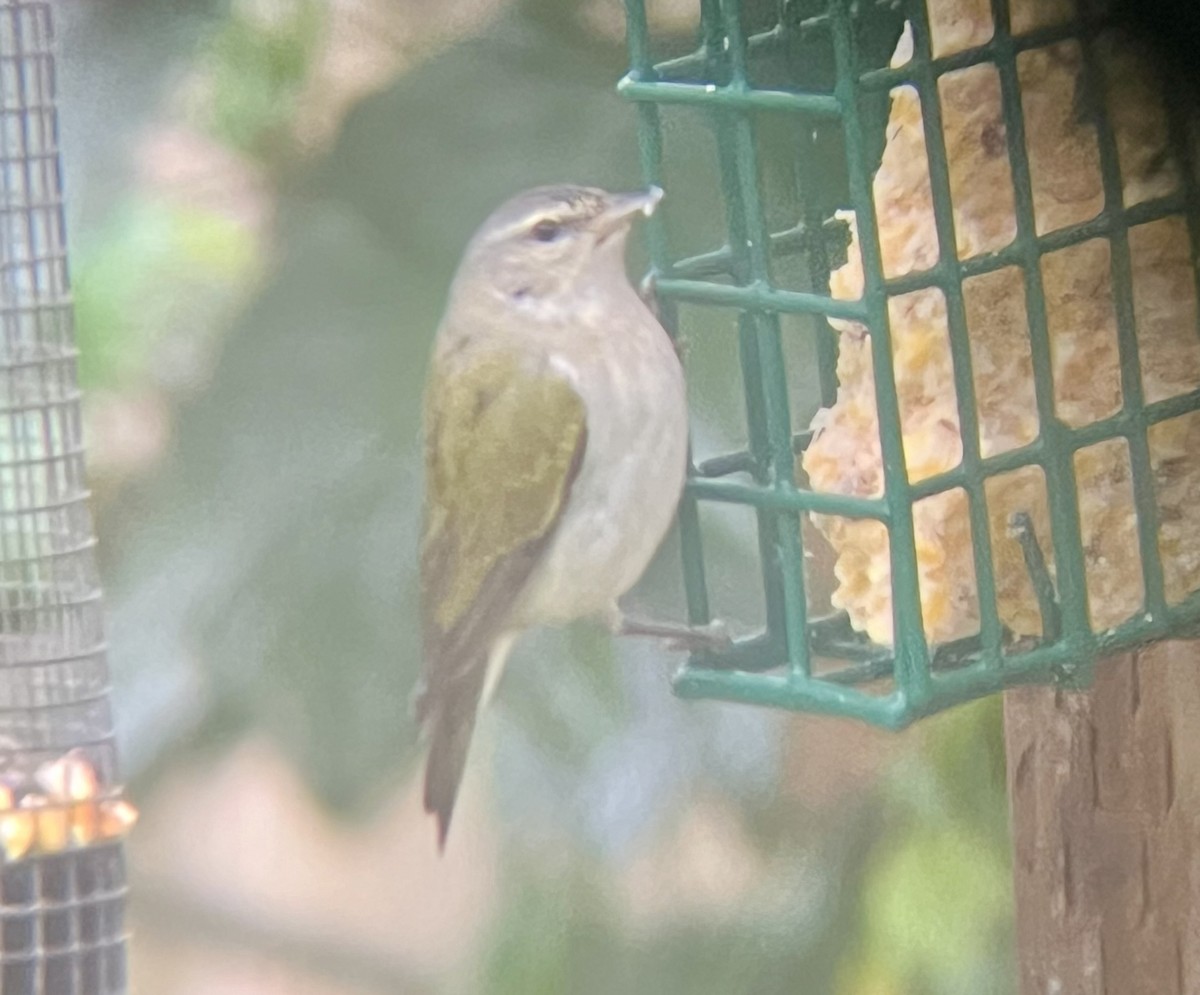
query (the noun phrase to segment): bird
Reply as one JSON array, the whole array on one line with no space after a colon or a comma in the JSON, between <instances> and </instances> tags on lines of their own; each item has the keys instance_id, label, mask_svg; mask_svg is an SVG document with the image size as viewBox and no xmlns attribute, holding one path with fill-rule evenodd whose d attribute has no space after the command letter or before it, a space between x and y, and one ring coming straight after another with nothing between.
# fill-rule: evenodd
<instances>
[{"instance_id":1,"label":"bird","mask_svg":"<svg viewBox=\"0 0 1200 995\"><path fill-rule=\"evenodd\" d=\"M616 601L638 581L669 529L684 485L688 455L688 417L683 369L675 344L627 276L624 248L635 218L651 215L663 195L660 188L624 194L576 185L556 185L521 192L497 208L471 237L455 274L434 343L424 394L425 500L420 559L423 672L413 704L427 743L423 808L436 817L439 850L443 852L478 712L489 700L517 638L528 629L597 617L617 634L704 639L708 632L668 623L640 622L621 613Z\"/></svg>"}]
</instances>

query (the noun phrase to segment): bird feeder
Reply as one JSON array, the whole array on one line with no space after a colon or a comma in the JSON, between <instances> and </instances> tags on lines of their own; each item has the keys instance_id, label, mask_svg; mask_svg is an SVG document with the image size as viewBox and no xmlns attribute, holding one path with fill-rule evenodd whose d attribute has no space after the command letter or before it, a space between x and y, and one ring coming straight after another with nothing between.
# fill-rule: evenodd
<instances>
[{"instance_id":1,"label":"bird feeder","mask_svg":"<svg viewBox=\"0 0 1200 995\"><path fill-rule=\"evenodd\" d=\"M747 447L693 464L680 516L690 620L707 623L710 609L700 508L709 501L750 507L757 516L766 624L725 653L693 656L674 680L678 694L849 716L892 728L958 703L1022 683L1088 684L1093 661L1111 652L1198 630L1200 611L1200 363L1196 279L1200 200L1190 122L1172 100L1157 63L1100 6L1038 0L947 0L938 4L796 0L771 5L701 0L699 46L687 55L660 58L641 0L626 0L631 69L618 87L637 107L641 161L646 181L666 187L669 225L671 137L662 120L678 108L698 110L714 130L727 232L724 244L676 247L660 217L649 228L653 275L667 322L681 304L734 314L748 422ZM779 224L762 189L758 125L764 113L795 120L795 215ZM814 338L817 411L798 416L788 399L799 371L785 366L785 337ZM837 587L821 606L808 562L816 552L832 562Z\"/></svg>"},{"instance_id":2,"label":"bird feeder","mask_svg":"<svg viewBox=\"0 0 1200 995\"><path fill-rule=\"evenodd\" d=\"M82 423L68 282L59 157L53 43L53 3L28 0L0 0L0 937L0 990L6 995L114 995L126 991L123 837L133 812L118 795L102 616L83 463Z\"/></svg>"}]
</instances>

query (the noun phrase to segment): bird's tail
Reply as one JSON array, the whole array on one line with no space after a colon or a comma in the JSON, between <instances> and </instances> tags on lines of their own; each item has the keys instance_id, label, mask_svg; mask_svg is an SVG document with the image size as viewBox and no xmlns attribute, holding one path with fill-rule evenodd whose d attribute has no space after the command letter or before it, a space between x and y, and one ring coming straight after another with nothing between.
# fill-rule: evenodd
<instances>
[{"instance_id":1,"label":"bird's tail","mask_svg":"<svg viewBox=\"0 0 1200 995\"><path fill-rule=\"evenodd\" d=\"M437 818L439 850L444 850L452 814L465 769L466 761L478 713L497 682L512 645L512 638L502 638L472 666L459 669L459 678L451 693L439 695L436 704L425 694L418 700L417 707L428 734L428 750L424 786L424 809Z\"/></svg>"},{"instance_id":2,"label":"bird's tail","mask_svg":"<svg viewBox=\"0 0 1200 995\"><path fill-rule=\"evenodd\" d=\"M424 809L437 818L439 850L444 850L450 822L464 771L477 710L473 707L466 716L440 713L432 718L424 785Z\"/></svg>"}]
</instances>

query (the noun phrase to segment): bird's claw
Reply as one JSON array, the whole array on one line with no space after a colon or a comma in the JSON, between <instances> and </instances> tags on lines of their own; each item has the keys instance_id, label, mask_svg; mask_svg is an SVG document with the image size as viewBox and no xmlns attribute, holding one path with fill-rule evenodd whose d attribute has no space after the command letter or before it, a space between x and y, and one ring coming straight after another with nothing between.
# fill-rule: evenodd
<instances>
[{"instance_id":1,"label":"bird's claw","mask_svg":"<svg viewBox=\"0 0 1200 995\"><path fill-rule=\"evenodd\" d=\"M720 620L713 620L703 625L690 625L643 620L618 613L610 621L610 627L615 634L622 636L633 636L660 640L668 649L686 652L720 653L732 649L733 641L724 622Z\"/></svg>"},{"instance_id":2,"label":"bird's claw","mask_svg":"<svg viewBox=\"0 0 1200 995\"><path fill-rule=\"evenodd\" d=\"M703 625L689 627L687 631L669 639L666 644L669 649L682 652L694 653L699 652L716 654L729 651L733 646L733 641L725 622L720 619L714 619Z\"/></svg>"}]
</instances>

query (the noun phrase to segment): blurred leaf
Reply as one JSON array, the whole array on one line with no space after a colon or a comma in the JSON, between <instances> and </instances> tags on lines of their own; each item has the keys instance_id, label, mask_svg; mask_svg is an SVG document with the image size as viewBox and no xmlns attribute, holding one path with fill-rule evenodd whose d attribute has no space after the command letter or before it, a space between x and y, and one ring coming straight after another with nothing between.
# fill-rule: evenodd
<instances>
[{"instance_id":1,"label":"blurred leaf","mask_svg":"<svg viewBox=\"0 0 1200 995\"><path fill-rule=\"evenodd\" d=\"M563 867L552 877L535 868L525 868L521 874L510 875L506 907L497 921L498 930L488 956L485 990L492 995L537 995L580 990L572 986L572 978L580 969L599 968L611 955L609 929L610 920L599 897L598 881L588 881L582 866Z\"/></svg>"},{"instance_id":2,"label":"blurred leaf","mask_svg":"<svg viewBox=\"0 0 1200 995\"><path fill-rule=\"evenodd\" d=\"M558 765L578 770L585 765L590 751L600 740L626 727L630 717L626 692L618 677L611 637L598 626L583 624L572 626L564 632L543 632L525 637L522 656L533 666L518 666L507 675L503 704L504 711L525 728L536 730L540 747L553 757Z\"/></svg>"},{"instance_id":3,"label":"blurred leaf","mask_svg":"<svg viewBox=\"0 0 1200 995\"><path fill-rule=\"evenodd\" d=\"M864 921L860 946L849 955L839 990L844 995L888 995L892 992L950 995L965 991L1008 995L1016 986L1011 958L1013 904L1000 698L994 697L953 709L926 721L914 730L918 747L896 767L887 781L882 817L888 830L875 846L866 871L862 901Z\"/></svg>"},{"instance_id":4,"label":"blurred leaf","mask_svg":"<svg viewBox=\"0 0 1200 995\"><path fill-rule=\"evenodd\" d=\"M254 237L240 224L220 214L154 197L134 196L114 209L103 228L90 234L73 258L73 286L81 378L86 387L130 388L149 377L156 361L156 349L167 339L193 348L214 337L229 305L258 271L258 252ZM157 370L168 379L190 378L191 370Z\"/></svg>"},{"instance_id":5,"label":"blurred leaf","mask_svg":"<svg viewBox=\"0 0 1200 995\"><path fill-rule=\"evenodd\" d=\"M169 4L155 0L78 0L54 5L62 55L57 61L58 106L63 137L66 203L72 254L79 251L74 239L90 240L91 233L106 225L115 205L122 204L139 177L131 168L130 147L138 142L146 127L161 113L163 97L179 74L179 59L193 52L197 38L210 36L229 0L175 0Z\"/></svg>"},{"instance_id":6,"label":"blurred leaf","mask_svg":"<svg viewBox=\"0 0 1200 995\"><path fill-rule=\"evenodd\" d=\"M296 109L296 100L306 82L318 48L325 19L325 4L314 0L291 0L269 5L234 5L232 13L207 44L200 62L209 75L210 91L205 102L207 123L213 135L235 150L260 158L280 149L278 144L287 133Z\"/></svg>"},{"instance_id":7,"label":"blurred leaf","mask_svg":"<svg viewBox=\"0 0 1200 995\"><path fill-rule=\"evenodd\" d=\"M963 992L1006 991L1005 979L995 977L995 955L1007 921L1012 915L1011 873L1003 854L985 839L964 828L929 829L921 827L904 834L895 847L884 851L870 876L865 944L869 961L887 963L896 977L908 980L908 990L952 993Z\"/></svg>"},{"instance_id":8,"label":"blurred leaf","mask_svg":"<svg viewBox=\"0 0 1200 995\"><path fill-rule=\"evenodd\" d=\"M830 991L852 908L849 895L834 883L851 876L860 859L865 836L861 823L815 847L784 846L758 856L767 868L748 893L705 901L699 908L678 896L691 890L687 881L672 882L644 859L616 869L595 863L563 842L511 850L501 891L507 901L496 918L490 953L474 989L492 995L571 992L575 995L686 993L693 995L786 995ZM654 882L670 890L650 901L657 911L629 907L643 904L649 887L627 879L638 874L655 874ZM704 874L703 867L675 865L683 874Z\"/></svg>"}]
</instances>

